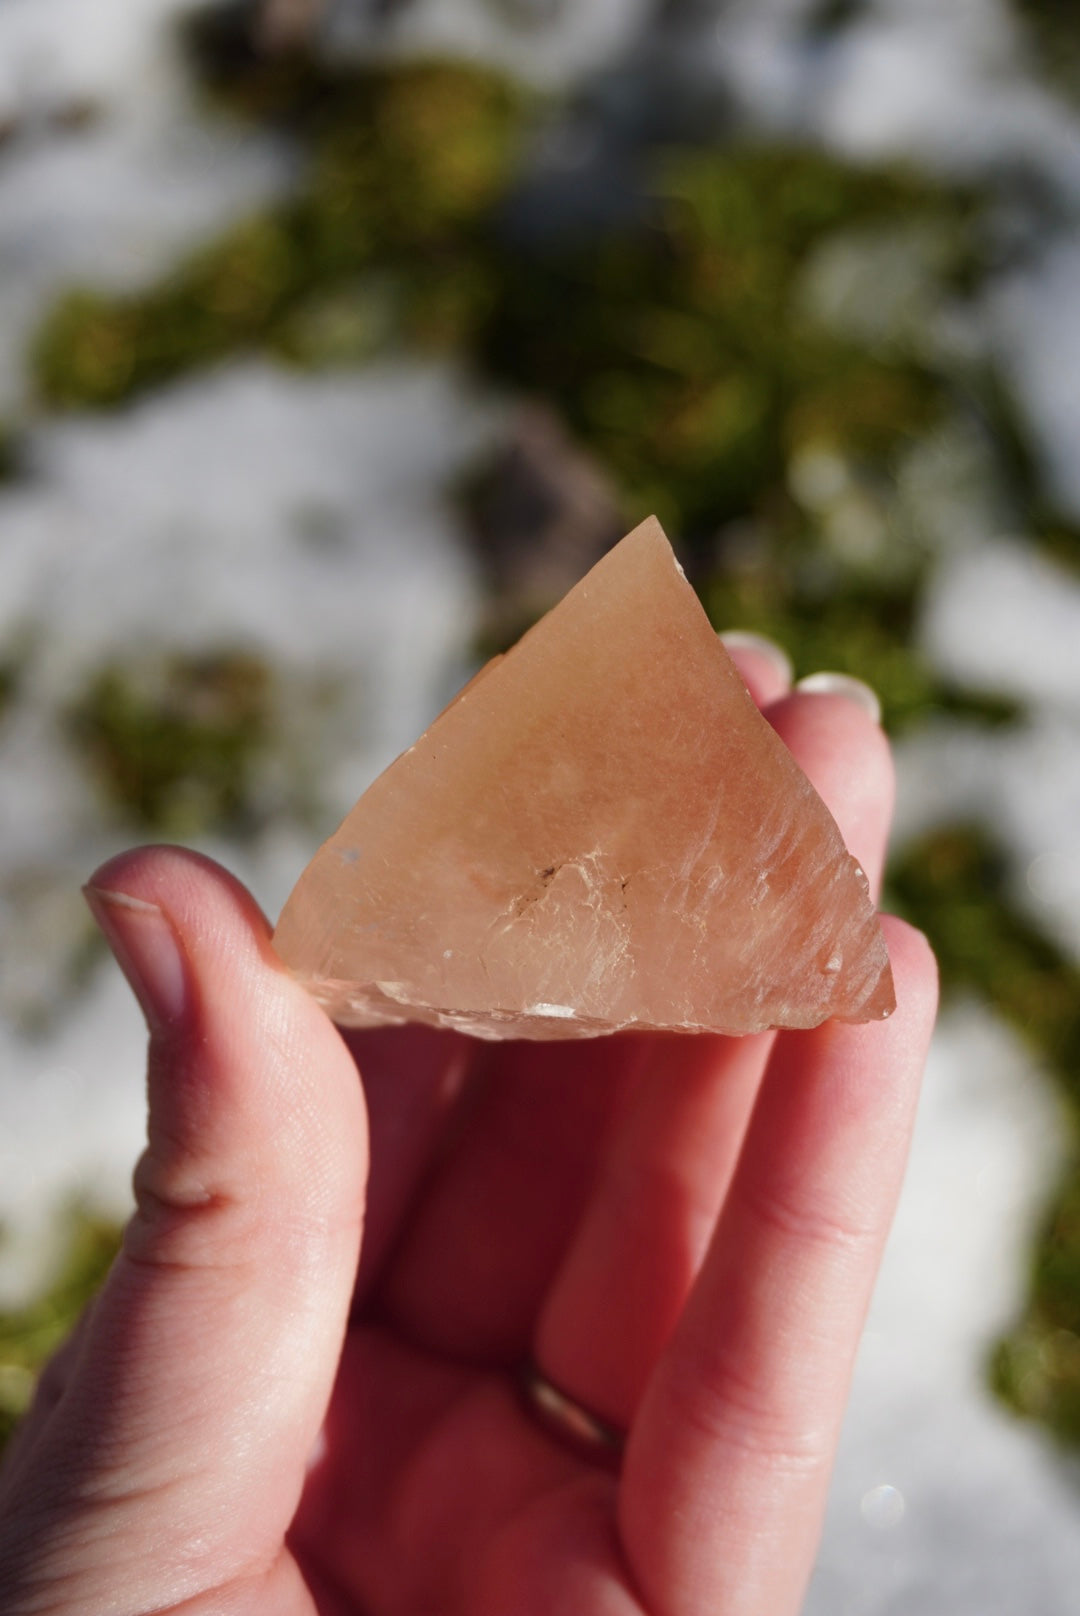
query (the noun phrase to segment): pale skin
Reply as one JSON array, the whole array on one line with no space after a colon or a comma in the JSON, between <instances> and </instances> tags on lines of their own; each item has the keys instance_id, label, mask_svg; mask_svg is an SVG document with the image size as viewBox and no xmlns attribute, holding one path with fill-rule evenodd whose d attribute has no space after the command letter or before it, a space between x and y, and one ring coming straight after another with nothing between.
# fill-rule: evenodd
<instances>
[{"instance_id":1,"label":"pale skin","mask_svg":"<svg viewBox=\"0 0 1080 1616\"><path fill-rule=\"evenodd\" d=\"M740 1039L643 1037L491 1049L421 1029L350 1035L347 1043L274 959L265 918L231 876L197 856L161 847L120 856L93 877L90 898L149 1020L149 1144L135 1175L138 1206L105 1289L45 1376L0 1480L0 1611L10 1616L594 1616L796 1616L813 1562L855 1351L898 1192L936 1003L936 972L925 940L899 921L885 920L899 1007L889 1022ZM746 648L737 657L753 694L820 790L871 879L879 879L893 799L888 745L871 716L843 695L790 691L779 667ZM553 1440L522 1401L514 1374L531 1357L566 1391L629 1434L620 1471Z\"/></svg>"}]
</instances>

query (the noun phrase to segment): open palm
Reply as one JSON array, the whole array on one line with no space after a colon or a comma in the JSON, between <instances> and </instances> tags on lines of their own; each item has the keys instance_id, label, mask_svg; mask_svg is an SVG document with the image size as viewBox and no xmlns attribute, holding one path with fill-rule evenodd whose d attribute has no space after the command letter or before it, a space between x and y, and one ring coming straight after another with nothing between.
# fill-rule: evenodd
<instances>
[{"instance_id":1,"label":"open palm","mask_svg":"<svg viewBox=\"0 0 1080 1616\"><path fill-rule=\"evenodd\" d=\"M900 1008L889 1023L740 1039L632 1036L578 1043L482 1045L417 1028L340 1036L276 964L254 904L222 871L193 856L159 848L123 856L96 876L90 897L151 1021L150 1144L136 1175L139 1207L105 1291L44 1380L0 1488L0 1610L5 1612L424 1616L795 1616L810 1569L855 1348L899 1184L934 1006L934 968L924 941L899 922L886 922ZM880 871L892 803L885 738L863 709L836 694L789 693L748 653L743 672L872 876ZM625 1455L560 1436L521 1391L527 1364L627 1437Z\"/></svg>"}]
</instances>

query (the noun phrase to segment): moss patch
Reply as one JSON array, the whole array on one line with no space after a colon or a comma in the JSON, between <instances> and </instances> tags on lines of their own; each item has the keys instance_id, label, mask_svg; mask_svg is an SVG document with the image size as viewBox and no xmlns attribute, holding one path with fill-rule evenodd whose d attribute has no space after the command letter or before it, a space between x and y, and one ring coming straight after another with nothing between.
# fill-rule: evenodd
<instances>
[{"instance_id":1,"label":"moss patch","mask_svg":"<svg viewBox=\"0 0 1080 1616\"><path fill-rule=\"evenodd\" d=\"M18 439L16 431L10 424L0 421L0 483L10 481L18 474L19 466Z\"/></svg>"},{"instance_id":2,"label":"moss patch","mask_svg":"<svg viewBox=\"0 0 1080 1616\"><path fill-rule=\"evenodd\" d=\"M1080 92L1080 4L1075 0L1014 0L1016 9L1027 28L1040 67L1051 80L1074 95Z\"/></svg>"},{"instance_id":3,"label":"moss patch","mask_svg":"<svg viewBox=\"0 0 1080 1616\"><path fill-rule=\"evenodd\" d=\"M541 392L559 406L577 435L618 478L633 514L653 510L692 545L727 523L754 514L783 486L788 458L806 445L834 446L867 465L888 467L907 438L925 429L942 402L935 379L904 357L871 355L808 319L798 298L804 268L815 248L840 226L891 219L940 205L935 192L897 173L856 171L811 153L734 147L718 152L671 152L656 156L646 182L654 216L651 228L572 252L503 255L496 302L479 335L480 350L491 371L518 387Z\"/></svg>"},{"instance_id":4,"label":"moss patch","mask_svg":"<svg viewBox=\"0 0 1080 1616\"><path fill-rule=\"evenodd\" d=\"M305 59L288 83L296 127L303 135L310 158L306 182L294 199L242 221L224 236L191 256L149 293L124 298L77 290L58 303L38 334L30 356L36 391L52 407L106 407L230 354L258 348L299 362L353 361L394 341L444 345L466 335L488 301L487 281L476 235L512 171L524 100L500 78L467 66L425 63L391 71L330 72ZM264 91L275 106L277 90Z\"/></svg>"},{"instance_id":5,"label":"moss patch","mask_svg":"<svg viewBox=\"0 0 1080 1616\"><path fill-rule=\"evenodd\" d=\"M270 670L258 659L238 652L202 657L177 656L140 665L108 664L97 673L68 717L69 733L89 765L112 812L132 826L166 834L191 836L210 828L236 833L253 830L264 818L259 801L259 768L270 740L274 699Z\"/></svg>"},{"instance_id":6,"label":"moss patch","mask_svg":"<svg viewBox=\"0 0 1080 1616\"><path fill-rule=\"evenodd\" d=\"M15 697L18 688L20 672L20 664L16 659L0 657L0 721L4 716Z\"/></svg>"},{"instance_id":7,"label":"moss patch","mask_svg":"<svg viewBox=\"0 0 1080 1616\"><path fill-rule=\"evenodd\" d=\"M816 0L807 13L804 28L811 38L826 39L843 31L851 24L865 18L868 8L867 0Z\"/></svg>"}]
</instances>

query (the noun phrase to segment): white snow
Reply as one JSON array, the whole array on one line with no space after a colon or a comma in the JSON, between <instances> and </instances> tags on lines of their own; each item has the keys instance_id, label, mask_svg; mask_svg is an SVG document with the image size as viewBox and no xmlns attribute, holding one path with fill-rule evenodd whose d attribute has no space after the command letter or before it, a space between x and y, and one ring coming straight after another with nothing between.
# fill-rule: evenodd
<instances>
[{"instance_id":1,"label":"white snow","mask_svg":"<svg viewBox=\"0 0 1080 1616\"><path fill-rule=\"evenodd\" d=\"M804 1616L1062 1616L1072 1616L1080 1564L1076 1486L1046 1440L992 1405L982 1377L985 1353L1019 1307L1022 1268L1046 1184L1060 1160L1060 1122L1048 1087L1013 1034L979 1006L959 1005L941 1021L930 1063L905 1189L866 1330L833 1483L825 1535Z\"/></svg>"},{"instance_id":2,"label":"white snow","mask_svg":"<svg viewBox=\"0 0 1080 1616\"><path fill-rule=\"evenodd\" d=\"M1036 446L1059 498L1074 513L1080 513L1080 461L1076 453L1076 424L1080 411L1080 321L1076 316L1080 278L1080 121L1075 108L1032 79L1021 33L1003 0L879 0L832 40L814 40L805 27L813 0L735 0L717 9L711 49L718 71L751 120L765 131L812 138L858 160L913 161L960 179L1010 175L1014 196L1059 212L1057 225L1044 242L1028 241L1018 263L1005 271L990 290L982 338L1019 394L1035 432Z\"/></svg>"},{"instance_id":3,"label":"white snow","mask_svg":"<svg viewBox=\"0 0 1080 1616\"><path fill-rule=\"evenodd\" d=\"M724 79L753 120L768 128L812 136L860 158L914 157L936 169L971 175L1028 163L1074 199L1080 194L1080 154L1076 119L1070 109L1036 84L1025 70L1014 22L1002 0L880 0L832 40L815 38L806 27L813 0L736 0L718 9L712 49Z\"/></svg>"},{"instance_id":4,"label":"white snow","mask_svg":"<svg viewBox=\"0 0 1080 1616\"><path fill-rule=\"evenodd\" d=\"M1044 252L1003 279L991 292L989 313L994 346L1017 391L1033 429L1033 441L1051 489L1065 509L1080 520L1080 457L1077 440L1077 423L1080 418L1080 320L1075 316L1080 295L1080 230L1075 224Z\"/></svg>"},{"instance_id":5,"label":"white snow","mask_svg":"<svg viewBox=\"0 0 1080 1616\"><path fill-rule=\"evenodd\" d=\"M611 61L636 38L651 9L648 0L513 0L501 4L486 0L416 0L376 23L365 0L330 6L325 34L332 48L404 55L448 53L495 63L540 86L562 86Z\"/></svg>"},{"instance_id":6,"label":"white snow","mask_svg":"<svg viewBox=\"0 0 1080 1616\"><path fill-rule=\"evenodd\" d=\"M60 421L41 428L33 440L34 478L0 500L6 542L0 554L0 635L40 624L48 629L33 660L35 686L55 701L116 644L171 645L198 650L238 642L297 666L337 668L358 680L372 663L393 662L395 679L379 686L380 707L395 735L417 714L416 679L402 647L425 658L446 645L448 621L467 617L471 599L459 556L448 545L444 484L487 441L493 416L449 370L403 364L339 377L306 377L252 362L223 369L140 402L125 414Z\"/></svg>"},{"instance_id":7,"label":"white snow","mask_svg":"<svg viewBox=\"0 0 1080 1616\"><path fill-rule=\"evenodd\" d=\"M922 642L936 665L958 683L993 692L1005 690L1039 705L1080 711L1080 682L1077 678L1080 640L1080 579L1021 541L1002 536L958 549L943 560L923 619Z\"/></svg>"},{"instance_id":8,"label":"white snow","mask_svg":"<svg viewBox=\"0 0 1080 1616\"><path fill-rule=\"evenodd\" d=\"M34 1295L53 1261L63 1254L67 1209L79 1205L122 1219L130 1206L129 1178L145 1137L143 1083L146 1031L128 988L116 970L102 972L92 992L77 1002L50 1038L40 1041L26 1040L0 1022L0 1086L4 1118L4 1143L0 1150L0 1220L5 1232L0 1264L0 1306ZM4 945L14 946L10 928Z\"/></svg>"},{"instance_id":9,"label":"white snow","mask_svg":"<svg viewBox=\"0 0 1080 1616\"><path fill-rule=\"evenodd\" d=\"M1062 946L1080 956L1080 579L1016 541L1003 539L957 549L942 563L923 623L923 644L937 666L962 686L1022 697L1028 708L1020 724L986 734L950 719L934 721L900 744L897 838L901 842L943 820L969 820L991 825L1012 854L1018 871L1015 897Z\"/></svg>"}]
</instances>

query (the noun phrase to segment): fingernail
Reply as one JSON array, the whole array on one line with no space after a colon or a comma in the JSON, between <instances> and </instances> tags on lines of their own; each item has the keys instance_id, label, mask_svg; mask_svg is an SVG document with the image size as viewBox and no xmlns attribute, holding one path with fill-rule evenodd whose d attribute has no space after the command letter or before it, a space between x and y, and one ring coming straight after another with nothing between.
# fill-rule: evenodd
<instances>
[{"instance_id":1,"label":"fingernail","mask_svg":"<svg viewBox=\"0 0 1080 1616\"><path fill-rule=\"evenodd\" d=\"M880 723L882 714L880 701L876 693L869 685L858 679L840 672L822 671L803 678L795 686L796 691L800 692L841 696L862 708L876 723Z\"/></svg>"},{"instance_id":2,"label":"fingernail","mask_svg":"<svg viewBox=\"0 0 1080 1616\"><path fill-rule=\"evenodd\" d=\"M783 648L768 638L750 631L738 630L729 630L720 632L718 637L728 650L750 650L769 660L785 683L790 685L793 674L792 663Z\"/></svg>"},{"instance_id":3,"label":"fingernail","mask_svg":"<svg viewBox=\"0 0 1080 1616\"><path fill-rule=\"evenodd\" d=\"M106 938L140 1005L152 1030L179 1021L185 1012L188 996L186 964L173 928L163 911L155 905L127 894L88 885L82 889L90 910Z\"/></svg>"}]
</instances>

